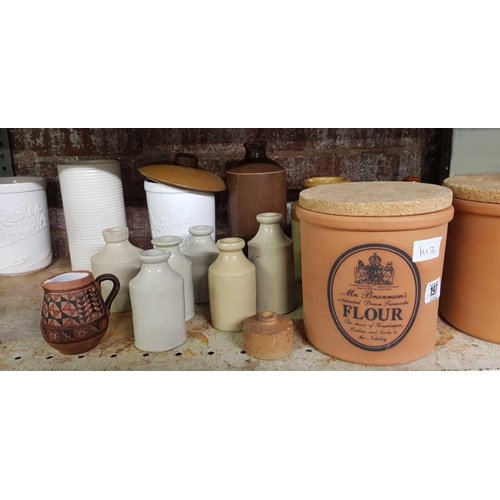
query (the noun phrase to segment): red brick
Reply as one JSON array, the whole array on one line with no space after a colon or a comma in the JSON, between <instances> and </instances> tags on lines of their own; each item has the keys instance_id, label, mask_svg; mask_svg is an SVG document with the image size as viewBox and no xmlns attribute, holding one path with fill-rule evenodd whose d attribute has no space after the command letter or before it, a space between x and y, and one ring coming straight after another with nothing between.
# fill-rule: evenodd
<instances>
[{"instance_id":1,"label":"red brick","mask_svg":"<svg viewBox=\"0 0 500 500\"><path fill-rule=\"evenodd\" d=\"M64 212L62 206L55 207L49 208L49 223L51 232L54 231L66 231L66 226Z\"/></svg>"},{"instance_id":2,"label":"red brick","mask_svg":"<svg viewBox=\"0 0 500 500\"><path fill-rule=\"evenodd\" d=\"M410 129L396 128L392 129L374 128L363 128L359 129L312 129L310 132L311 146L316 149L364 149L377 148L400 147L418 147L419 142L422 134L421 129Z\"/></svg>"},{"instance_id":3,"label":"red brick","mask_svg":"<svg viewBox=\"0 0 500 500\"><path fill-rule=\"evenodd\" d=\"M65 256L70 256L68 240L66 232L59 232L51 230L51 246L54 258Z\"/></svg>"},{"instance_id":4,"label":"red brick","mask_svg":"<svg viewBox=\"0 0 500 500\"><path fill-rule=\"evenodd\" d=\"M287 189L301 189L304 179L308 178L315 175L316 168L315 160L316 159L304 156L294 156L296 157L278 158L274 160L286 169L287 177Z\"/></svg>"},{"instance_id":5,"label":"red brick","mask_svg":"<svg viewBox=\"0 0 500 500\"><path fill-rule=\"evenodd\" d=\"M143 203L140 205L126 205L126 213L127 227L131 230L140 230L144 231L150 230L150 224L148 212L146 204L141 200Z\"/></svg>"},{"instance_id":6,"label":"red brick","mask_svg":"<svg viewBox=\"0 0 500 500\"><path fill-rule=\"evenodd\" d=\"M140 129L94 129L90 128L70 129L46 129L9 129L9 136L12 150L14 154L24 151L30 151L35 153L39 156L96 157L109 157L109 155L132 154L139 154L142 150L142 133Z\"/></svg>"},{"instance_id":7,"label":"red brick","mask_svg":"<svg viewBox=\"0 0 500 500\"><path fill-rule=\"evenodd\" d=\"M405 177L421 177L421 172L423 160L422 159L422 155L419 153L405 153L400 156L397 179L400 180L404 180Z\"/></svg>"},{"instance_id":8,"label":"red brick","mask_svg":"<svg viewBox=\"0 0 500 500\"><path fill-rule=\"evenodd\" d=\"M129 230L129 239L130 243L139 248L144 250L153 248L151 241L152 237L150 231L144 230L145 231L137 230Z\"/></svg>"},{"instance_id":9,"label":"red brick","mask_svg":"<svg viewBox=\"0 0 500 500\"><path fill-rule=\"evenodd\" d=\"M399 157L395 155L386 155L382 153L373 154L367 153L350 156L338 156L336 162L336 174L347 178L353 181L396 180L399 163Z\"/></svg>"}]
</instances>

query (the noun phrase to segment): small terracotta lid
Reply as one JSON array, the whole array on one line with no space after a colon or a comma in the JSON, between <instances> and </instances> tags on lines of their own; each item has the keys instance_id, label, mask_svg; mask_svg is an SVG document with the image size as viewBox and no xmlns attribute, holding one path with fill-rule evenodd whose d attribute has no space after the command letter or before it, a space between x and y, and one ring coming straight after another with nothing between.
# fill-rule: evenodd
<instances>
[{"instance_id":1,"label":"small terracotta lid","mask_svg":"<svg viewBox=\"0 0 500 500\"><path fill-rule=\"evenodd\" d=\"M342 183L351 182L351 180L343 177L333 176L325 176L323 177L316 177L308 178L303 181L303 188L305 189L321 185L336 184Z\"/></svg>"},{"instance_id":2,"label":"small terracotta lid","mask_svg":"<svg viewBox=\"0 0 500 500\"><path fill-rule=\"evenodd\" d=\"M492 173L490 174L482 174L460 175L450 177L444 180L443 185L451 189L455 198L471 201L500 204L500 173Z\"/></svg>"},{"instance_id":3,"label":"small terracotta lid","mask_svg":"<svg viewBox=\"0 0 500 500\"><path fill-rule=\"evenodd\" d=\"M288 318L271 311L264 311L246 319L243 324L244 348L247 354L256 358L266 360L270 360L279 359L292 353L293 349L293 341L294 333L293 322Z\"/></svg>"},{"instance_id":4,"label":"small terracotta lid","mask_svg":"<svg viewBox=\"0 0 500 500\"><path fill-rule=\"evenodd\" d=\"M196 156L185 153L178 153L175 157L175 162L180 164L155 164L149 165L139 168L140 173L150 180L175 187L180 188L197 191L208 192L218 192L226 190L226 186L223 180L215 174L205 170L197 168L198 160Z\"/></svg>"},{"instance_id":5,"label":"small terracotta lid","mask_svg":"<svg viewBox=\"0 0 500 500\"><path fill-rule=\"evenodd\" d=\"M396 216L415 215L436 212L444 209L450 206L452 202L452 191L445 187L431 184L396 181L374 181L372 182L357 182L318 186L301 191L299 197L299 204L303 209L326 214L352 216Z\"/></svg>"}]
</instances>

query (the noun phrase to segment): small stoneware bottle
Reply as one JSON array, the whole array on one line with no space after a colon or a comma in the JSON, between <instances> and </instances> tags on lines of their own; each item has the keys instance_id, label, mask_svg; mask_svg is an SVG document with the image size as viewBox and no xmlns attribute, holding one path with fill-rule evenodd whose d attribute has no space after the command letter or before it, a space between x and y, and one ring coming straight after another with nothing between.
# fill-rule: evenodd
<instances>
[{"instance_id":1,"label":"small stoneware bottle","mask_svg":"<svg viewBox=\"0 0 500 500\"><path fill-rule=\"evenodd\" d=\"M139 257L141 249L134 246L128 241L129 233L128 228L123 226L104 229L102 233L105 244L101 250L91 258L92 273L96 276L103 274L110 273L116 276L120 283L120 290L116 298L111 305L111 313L122 312L126 312L131 310L131 306L129 294L129 283L131 279L135 277L141 268L141 263ZM101 287L103 298L106 299L110 293L112 288L111 284L104 281Z\"/></svg>"},{"instance_id":2,"label":"small stoneware bottle","mask_svg":"<svg viewBox=\"0 0 500 500\"><path fill-rule=\"evenodd\" d=\"M214 230L213 226L205 225L197 225L189 228L191 239L183 254L192 261L193 265L194 302L203 304L209 302L208 283L208 270L210 266L218 257L219 251L211 235Z\"/></svg>"},{"instance_id":3,"label":"small stoneware bottle","mask_svg":"<svg viewBox=\"0 0 500 500\"><path fill-rule=\"evenodd\" d=\"M238 331L242 330L244 320L256 314L256 285L255 266L245 256L242 251L245 245L244 239L239 238L222 238L217 243L217 247L220 251L218 258L209 268L208 279L211 321L214 328L224 331Z\"/></svg>"},{"instance_id":4,"label":"small stoneware bottle","mask_svg":"<svg viewBox=\"0 0 500 500\"><path fill-rule=\"evenodd\" d=\"M258 214L256 218L260 225L258 232L248 243L249 260L256 266L257 302L257 313L267 310L270 310L282 315L293 310L295 305L294 286L294 275L293 244L292 239L286 236L281 229L280 223L283 217L281 213L271 212Z\"/></svg>"},{"instance_id":5,"label":"small stoneware bottle","mask_svg":"<svg viewBox=\"0 0 500 500\"><path fill-rule=\"evenodd\" d=\"M155 248L162 249L171 253L168 263L171 268L172 269L183 276L184 280L185 321L187 321L194 317L195 313L195 308L193 288L192 261L183 255L180 249L180 245L183 239L179 236L169 235L168 235L155 238L151 241Z\"/></svg>"},{"instance_id":6,"label":"small stoneware bottle","mask_svg":"<svg viewBox=\"0 0 500 500\"><path fill-rule=\"evenodd\" d=\"M131 300L135 346L141 351L158 352L170 350L180 345L186 341L186 329L183 284L183 277L171 269L168 263L170 253L160 249L150 249L140 253L142 268L136 277L130 281L130 296Z\"/></svg>"}]
</instances>

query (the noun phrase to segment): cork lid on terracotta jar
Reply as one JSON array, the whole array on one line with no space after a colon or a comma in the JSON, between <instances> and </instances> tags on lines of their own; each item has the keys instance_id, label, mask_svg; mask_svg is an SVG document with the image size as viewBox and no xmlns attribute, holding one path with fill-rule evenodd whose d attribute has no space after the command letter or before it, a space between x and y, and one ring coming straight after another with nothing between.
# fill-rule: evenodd
<instances>
[{"instance_id":1,"label":"cork lid on terracotta jar","mask_svg":"<svg viewBox=\"0 0 500 500\"><path fill-rule=\"evenodd\" d=\"M454 198L470 201L499 204L500 202L500 173L492 173L490 174L470 174L453 176L444 180L443 185L452 190Z\"/></svg>"},{"instance_id":2,"label":"cork lid on terracotta jar","mask_svg":"<svg viewBox=\"0 0 500 500\"><path fill-rule=\"evenodd\" d=\"M319 186L307 189L301 192L299 196L300 207L315 212L326 214L349 216L402 216L423 214L435 212L445 209L451 205L453 196L451 190L446 187L432 184L418 183L411 183L399 181L375 181L371 182L356 182Z\"/></svg>"}]
</instances>

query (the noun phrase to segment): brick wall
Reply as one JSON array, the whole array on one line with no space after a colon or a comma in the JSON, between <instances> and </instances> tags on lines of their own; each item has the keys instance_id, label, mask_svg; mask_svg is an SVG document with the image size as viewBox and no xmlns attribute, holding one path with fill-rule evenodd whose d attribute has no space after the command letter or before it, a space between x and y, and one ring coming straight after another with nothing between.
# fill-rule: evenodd
<instances>
[{"instance_id":1,"label":"brick wall","mask_svg":"<svg viewBox=\"0 0 500 500\"><path fill-rule=\"evenodd\" d=\"M63 210L56 163L67 160L106 158L117 159L121 161L127 221L132 244L149 249L151 236L142 176L137 168L156 161L171 161L176 152L186 152L199 156L199 166L217 174L225 179L225 171L245 155L243 143L252 140L266 140L268 156L286 168L290 201L295 199L304 179L313 176L340 175L355 181L386 180L401 180L408 176L418 176L425 182L436 182L441 152L441 134L439 129L9 129L15 174L25 176L42 176L48 180L47 192L54 256L69 255ZM216 198L218 237L227 235L227 193L217 193Z\"/></svg>"}]
</instances>

